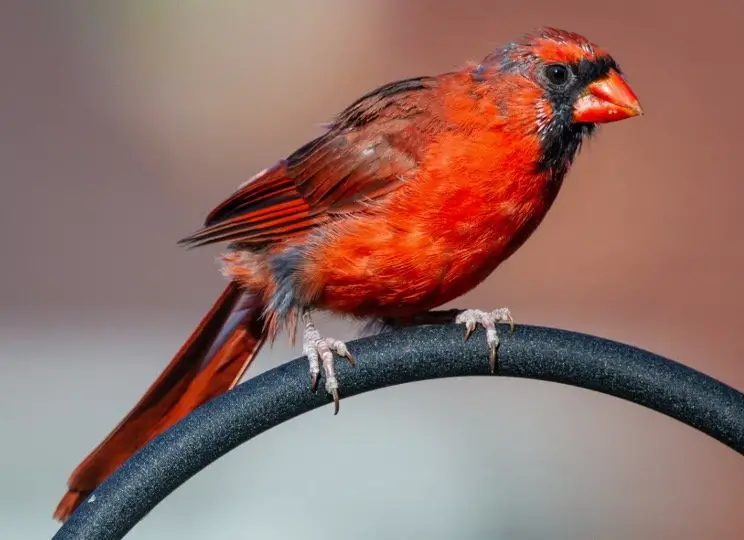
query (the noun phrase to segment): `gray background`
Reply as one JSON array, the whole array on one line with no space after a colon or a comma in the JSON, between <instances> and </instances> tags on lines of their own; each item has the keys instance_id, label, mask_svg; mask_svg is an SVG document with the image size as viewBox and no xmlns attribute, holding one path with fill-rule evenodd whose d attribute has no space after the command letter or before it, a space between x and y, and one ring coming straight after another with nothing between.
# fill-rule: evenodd
<instances>
[{"instance_id":1,"label":"gray background","mask_svg":"<svg viewBox=\"0 0 744 540\"><path fill-rule=\"evenodd\" d=\"M72 468L114 426L166 364L223 286L211 248L183 252L174 242L199 226L206 212L244 180L320 132L318 126L360 94L392 79L449 70L532 27L548 23L584 33L617 56L646 110L646 117L608 126L584 149L555 207L535 236L484 284L454 305L487 308L509 305L519 321L601 334L670 356L744 390L741 337L744 186L741 173L742 124L739 22L742 8L732 3L627 0L621 4L579 0L561 2L281 0L262 2L171 0L37 2L5 0L0 7L0 257L0 538L49 538L58 527L50 518ZM336 419L328 407L274 429L210 467L161 504L130 536L134 539L192 538L667 539L739 539L744 532L744 462L734 452L678 423L616 399L547 383L481 379L440 381L395 388L347 400ZM282 341L262 354L250 376L298 355ZM350 338L355 328L336 321L320 320L324 332Z\"/></svg>"}]
</instances>

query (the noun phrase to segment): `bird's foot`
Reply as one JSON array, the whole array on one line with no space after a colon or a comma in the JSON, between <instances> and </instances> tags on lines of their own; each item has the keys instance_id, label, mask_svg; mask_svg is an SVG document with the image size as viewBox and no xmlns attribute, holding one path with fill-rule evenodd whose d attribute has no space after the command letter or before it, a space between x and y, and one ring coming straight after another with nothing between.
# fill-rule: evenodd
<instances>
[{"instance_id":1,"label":"bird's foot","mask_svg":"<svg viewBox=\"0 0 744 540\"><path fill-rule=\"evenodd\" d=\"M340 405L339 386L335 371L334 352L348 361L351 366L355 366L355 360L347 348L345 342L329 337L322 337L316 328L309 313L304 313L302 317L305 325L303 336L303 352L308 358L310 366L311 388L313 392L317 391L321 368L324 374L326 391L334 398L334 414L338 414Z\"/></svg>"},{"instance_id":2,"label":"bird's foot","mask_svg":"<svg viewBox=\"0 0 744 540\"><path fill-rule=\"evenodd\" d=\"M473 309L468 309L461 312L455 317L455 324L465 324L466 328L464 339L466 342L478 324L483 326L486 331L486 340L490 351L489 358L489 365L491 373L495 373L497 361L497 351L500 341L496 329L496 323L508 323L512 332L514 331L514 322L509 308L500 308L489 312Z\"/></svg>"}]
</instances>

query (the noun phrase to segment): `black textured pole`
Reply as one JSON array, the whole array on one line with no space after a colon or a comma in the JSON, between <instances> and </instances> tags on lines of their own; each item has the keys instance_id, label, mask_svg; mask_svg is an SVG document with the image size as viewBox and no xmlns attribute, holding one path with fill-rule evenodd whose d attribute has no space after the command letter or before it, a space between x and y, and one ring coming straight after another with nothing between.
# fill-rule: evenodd
<instances>
[{"instance_id":1,"label":"black textured pole","mask_svg":"<svg viewBox=\"0 0 744 540\"><path fill-rule=\"evenodd\" d=\"M322 391L310 393L306 358L300 358L248 380L224 395L209 402L154 440L124 464L82 504L54 536L54 540L118 540L163 499L197 472L242 443L285 421L329 403L330 398ZM499 329L502 340L498 375L552 381L597 391L631 401L670 416L707 434L744 455L744 394L688 367L642 350L605 339L561 330L519 325L512 336L505 327ZM467 343L463 343L463 325L413 327L351 342L348 347L358 360L356 369L341 361L337 363L342 400L351 396L385 387L428 379L475 375L488 376L488 354L483 330L476 331Z\"/></svg>"}]
</instances>

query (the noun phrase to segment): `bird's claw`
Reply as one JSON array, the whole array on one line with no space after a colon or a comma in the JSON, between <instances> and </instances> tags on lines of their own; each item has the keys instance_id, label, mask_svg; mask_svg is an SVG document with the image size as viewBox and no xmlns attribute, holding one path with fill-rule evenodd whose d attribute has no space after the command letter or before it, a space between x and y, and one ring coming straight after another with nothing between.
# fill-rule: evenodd
<instances>
[{"instance_id":1,"label":"bird's claw","mask_svg":"<svg viewBox=\"0 0 744 540\"><path fill-rule=\"evenodd\" d=\"M338 414L340 405L339 386L335 371L334 351L338 356L345 358L353 368L357 363L344 342L333 338L321 337L308 313L303 315L305 326L303 337L303 353L307 356L310 365L309 369L311 381L311 390L316 393L320 377L321 367L325 380L325 390L333 397L334 405L334 414Z\"/></svg>"},{"instance_id":2,"label":"bird's claw","mask_svg":"<svg viewBox=\"0 0 744 540\"><path fill-rule=\"evenodd\" d=\"M491 373L495 373L497 361L497 350L500 343L496 329L496 323L508 323L512 333L515 327L514 320L508 308L500 308L489 312L473 309L465 310L458 314L455 320L456 324L464 324L466 328L464 337L464 341L467 341L475 329L477 325L483 326L486 331L486 339L489 350L489 366Z\"/></svg>"},{"instance_id":3,"label":"bird's claw","mask_svg":"<svg viewBox=\"0 0 744 540\"><path fill-rule=\"evenodd\" d=\"M334 415L337 415L340 409L340 398L339 393L337 387L329 391L333 399L334 405Z\"/></svg>"}]
</instances>

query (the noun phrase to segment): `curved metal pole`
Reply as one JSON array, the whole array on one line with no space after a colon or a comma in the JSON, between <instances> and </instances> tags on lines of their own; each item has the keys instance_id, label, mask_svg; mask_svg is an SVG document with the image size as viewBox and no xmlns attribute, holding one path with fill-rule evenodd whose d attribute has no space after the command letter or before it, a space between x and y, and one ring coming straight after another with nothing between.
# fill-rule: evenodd
<instances>
[{"instance_id":1,"label":"curved metal pole","mask_svg":"<svg viewBox=\"0 0 744 540\"><path fill-rule=\"evenodd\" d=\"M283 422L329 403L329 398L323 391L313 395L309 390L306 358L302 357L253 378L201 407L150 443L125 463L83 503L54 536L53 540L118 540L163 499L197 472L242 443ZM547 328L519 325L513 336L502 329L498 375L551 381L593 390L634 402L672 417L705 433L744 455L744 394L716 380L683 365L637 348L593 336ZM462 325L413 327L355 341L348 346L359 361L356 369L338 361L338 374L344 398L385 387L429 379L477 375L489 376L485 333L480 329L464 344Z\"/></svg>"}]
</instances>

